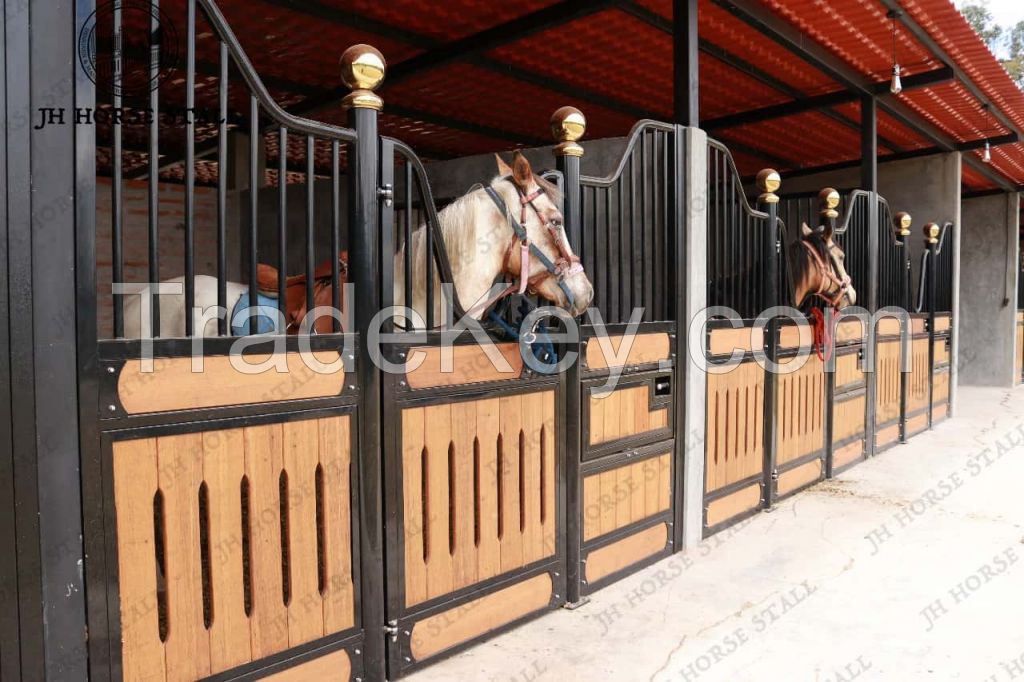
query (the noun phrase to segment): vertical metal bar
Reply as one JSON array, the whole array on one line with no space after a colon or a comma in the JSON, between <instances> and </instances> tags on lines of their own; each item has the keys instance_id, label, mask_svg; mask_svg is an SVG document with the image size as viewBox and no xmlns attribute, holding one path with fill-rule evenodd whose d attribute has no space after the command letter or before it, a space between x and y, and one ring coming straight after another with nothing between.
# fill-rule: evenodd
<instances>
[{"instance_id":1,"label":"vertical metal bar","mask_svg":"<svg viewBox=\"0 0 1024 682\"><path fill-rule=\"evenodd\" d=\"M777 478L777 457L778 449L776 405L777 401L778 375L774 372L766 372L764 385L763 442L763 504L766 509L771 507L775 497L775 482ZM778 268L781 257L776 251L776 243L778 239L778 203L769 203L767 207L768 217L766 233L761 247L764 251L768 272L768 302L770 306L776 305L779 299L778 280ZM772 318L765 329L765 351L767 359L772 362L778 362L779 318Z\"/></svg>"},{"instance_id":2,"label":"vertical metal bar","mask_svg":"<svg viewBox=\"0 0 1024 682\"><path fill-rule=\"evenodd\" d=\"M673 79L674 101L674 123L695 127L699 126L699 75L698 4L697 0L673 0Z\"/></svg>"},{"instance_id":3,"label":"vertical metal bar","mask_svg":"<svg viewBox=\"0 0 1024 682\"><path fill-rule=\"evenodd\" d=\"M122 28L122 11L119 3L113 3L113 31L114 41L112 57L113 64L112 125L112 168L113 180L111 185L112 255L112 282L119 284L124 283L123 228L123 162L121 113L122 109L122 98L120 90L122 82L123 54L120 39ZM122 300L120 295L114 295L113 305L114 336L121 339L124 335L124 326Z\"/></svg>"},{"instance_id":4,"label":"vertical metal bar","mask_svg":"<svg viewBox=\"0 0 1024 682\"><path fill-rule=\"evenodd\" d=\"M565 397L565 452L566 478L565 488L566 506L566 602L573 605L580 602L581 583L582 505L582 479L580 472L582 441L581 411L582 389L580 382L580 362L575 362L563 376L563 393ZM563 213L566 234L572 245L581 244L581 204L580 156L559 153L556 157L557 169L562 173L564 186ZM582 345L575 350L582 353Z\"/></svg>"},{"instance_id":5,"label":"vertical metal bar","mask_svg":"<svg viewBox=\"0 0 1024 682\"><path fill-rule=\"evenodd\" d=\"M626 321L629 316L628 300L630 291L631 268L632 264L627 232L625 203L626 199L626 177L624 173L617 182L617 199L618 215L617 219L618 235L618 252L619 280L618 284L619 298L618 321ZM627 162L627 167L631 167L632 161L630 158Z\"/></svg>"},{"instance_id":6,"label":"vertical metal bar","mask_svg":"<svg viewBox=\"0 0 1024 682\"><path fill-rule=\"evenodd\" d=\"M673 171L671 187L671 255L674 267L669 269L671 280L663 283L672 293L673 304L674 332L672 336L673 380L675 395L673 401L673 422L676 426L673 456L673 507L672 549L676 552L683 550L684 506L684 491L690 459L695 454L688 452L691 441L690 430L696 426L687 422L686 387L689 382L689 372L694 371L692 363L688 362L687 343L689 281L686 265L690 256L686 238L700 227L691 223L691 212L686 199L696 178L690 178L689 161L693 154L686 128L676 124L673 134ZM707 173L706 166L697 172Z\"/></svg>"},{"instance_id":7,"label":"vertical metal bar","mask_svg":"<svg viewBox=\"0 0 1024 682\"><path fill-rule=\"evenodd\" d=\"M385 622L384 550L382 498L382 450L381 421L382 399L381 373L374 367L367 343L360 343L356 368L360 396L358 428L358 468L360 523L359 546L362 624L365 631L364 665L368 679L384 679L385 652L383 629ZM367 340L372 318L380 308L381 294L379 285L377 177L379 170L377 112L374 108L355 106L348 110L348 125L357 132L357 140L350 143L348 155L350 250L352 276L357 294L352 304L354 309L355 331L363 341Z\"/></svg>"},{"instance_id":8,"label":"vertical metal bar","mask_svg":"<svg viewBox=\"0 0 1024 682\"><path fill-rule=\"evenodd\" d=\"M283 320L287 313L287 279L288 275L287 258L287 186L288 164L288 130L282 125L279 129L278 148L279 152L278 167L278 233L277 237L278 245L278 286L277 290L278 308Z\"/></svg>"},{"instance_id":9,"label":"vertical metal bar","mask_svg":"<svg viewBox=\"0 0 1024 682\"><path fill-rule=\"evenodd\" d=\"M259 164L259 145L261 138L258 101L255 96L250 95L249 128L249 196L250 200L249 233L249 306L256 307L258 300L257 270L258 266L258 188L261 183L258 176ZM258 318L252 309L249 319L249 328L250 334L256 334L258 330Z\"/></svg>"},{"instance_id":10,"label":"vertical metal bar","mask_svg":"<svg viewBox=\"0 0 1024 682\"><path fill-rule=\"evenodd\" d=\"M332 140L331 145L331 252L332 307L334 311L341 312L341 290L339 258L341 258L340 227L340 143L336 140ZM340 333L342 329L340 320L334 319L332 323L332 328L335 333Z\"/></svg>"},{"instance_id":11,"label":"vertical metal bar","mask_svg":"<svg viewBox=\"0 0 1024 682\"><path fill-rule=\"evenodd\" d=\"M307 314L314 309L315 237L315 141L313 137L308 135L306 141L306 267L306 308Z\"/></svg>"},{"instance_id":12,"label":"vertical metal bar","mask_svg":"<svg viewBox=\"0 0 1024 682\"><path fill-rule=\"evenodd\" d=\"M195 137L194 118L195 96L195 76L196 0L188 0L187 11L186 106L185 200L185 265L185 335L189 337L195 335L193 310L195 301L194 241L195 237L194 193L195 189Z\"/></svg>"},{"instance_id":13,"label":"vertical metal bar","mask_svg":"<svg viewBox=\"0 0 1024 682\"><path fill-rule=\"evenodd\" d=\"M425 232L425 243L424 256L425 260L426 314L427 328L432 329L435 325L434 302L435 296L434 283L433 227L430 223L429 215L426 211L425 202L426 194L421 186L418 187L420 200L424 205L424 212L427 222ZM419 186L419 178L416 182Z\"/></svg>"},{"instance_id":14,"label":"vertical metal bar","mask_svg":"<svg viewBox=\"0 0 1024 682\"><path fill-rule=\"evenodd\" d=\"M404 280L404 303L407 308L412 309L413 305L412 297L413 285L412 241L413 227L413 206L412 193L413 171L411 163L406 162L404 169L405 174L403 236L405 246L403 256Z\"/></svg>"},{"instance_id":15,"label":"vertical metal bar","mask_svg":"<svg viewBox=\"0 0 1024 682\"><path fill-rule=\"evenodd\" d=\"M159 252L159 87L151 87L149 98L150 114L148 140L148 163L149 169L147 182L148 198L148 250L149 282L160 282ZM150 323L151 335L155 338L160 336L160 296L152 296L151 301L151 318ZM149 76L151 83L156 83L159 76L158 46L153 46L150 63ZM159 0L151 0L152 14L150 24L151 36L160 29L159 14Z\"/></svg>"},{"instance_id":16,"label":"vertical metal bar","mask_svg":"<svg viewBox=\"0 0 1024 682\"><path fill-rule=\"evenodd\" d=\"M935 322L936 316L936 287L939 274L937 270L937 244L928 243L927 270L925 274L926 302L928 318L928 425L932 429L933 421L933 410L935 363L934 349L936 338Z\"/></svg>"},{"instance_id":17,"label":"vertical metal bar","mask_svg":"<svg viewBox=\"0 0 1024 682\"><path fill-rule=\"evenodd\" d=\"M219 59L220 71L218 85L219 116L218 121L218 147L217 216L217 296L218 306L222 309L226 309L227 258L226 239L227 209L227 139L228 131L227 126L229 83L229 70L228 51L226 43L221 42L219 46ZM228 335L230 311L226 311L218 317L218 335Z\"/></svg>"}]
</instances>

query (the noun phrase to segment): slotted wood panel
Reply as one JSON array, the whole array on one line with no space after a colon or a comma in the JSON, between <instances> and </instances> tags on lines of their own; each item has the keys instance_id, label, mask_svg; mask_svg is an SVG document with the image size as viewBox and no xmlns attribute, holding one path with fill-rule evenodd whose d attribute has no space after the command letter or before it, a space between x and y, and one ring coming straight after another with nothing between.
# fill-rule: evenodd
<instances>
[{"instance_id":1,"label":"slotted wood panel","mask_svg":"<svg viewBox=\"0 0 1024 682\"><path fill-rule=\"evenodd\" d=\"M911 371L906 378L908 382L907 393L907 407L908 414L928 407L930 372L928 345L930 340L926 338L920 338L912 340L911 351Z\"/></svg>"},{"instance_id":2,"label":"slotted wood panel","mask_svg":"<svg viewBox=\"0 0 1024 682\"><path fill-rule=\"evenodd\" d=\"M899 418L900 414L900 343L896 341L878 342L876 354L876 411L875 418L876 424L884 424Z\"/></svg>"},{"instance_id":3,"label":"slotted wood panel","mask_svg":"<svg viewBox=\"0 0 1024 682\"><path fill-rule=\"evenodd\" d=\"M864 433L866 417L866 397L862 394L854 397L835 401L833 408L833 442L841 442L847 439Z\"/></svg>"},{"instance_id":4,"label":"slotted wood panel","mask_svg":"<svg viewBox=\"0 0 1024 682\"><path fill-rule=\"evenodd\" d=\"M350 467L349 416L328 417L115 442L112 455L115 517L116 521L124 680L196 680L352 627L355 621L351 568Z\"/></svg>"},{"instance_id":5,"label":"slotted wood panel","mask_svg":"<svg viewBox=\"0 0 1024 682\"><path fill-rule=\"evenodd\" d=\"M837 357L835 365L835 379L834 384L837 390L850 386L862 384L864 379L864 373L861 368L861 360L858 353L849 353Z\"/></svg>"},{"instance_id":6,"label":"slotted wood panel","mask_svg":"<svg viewBox=\"0 0 1024 682\"><path fill-rule=\"evenodd\" d=\"M583 514L584 540L588 541L669 509L671 504L671 456L667 453L584 477L584 505Z\"/></svg>"},{"instance_id":7,"label":"slotted wood panel","mask_svg":"<svg viewBox=\"0 0 1024 682\"><path fill-rule=\"evenodd\" d=\"M811 354L804 365L799 370L779 375L777 383L776 412L778 445L777 462L783 464L820 450L824 443L824 414L825 384L822 363L815 354Z\"/></svg>"},{"instance_id":8,"label":"slotted wood panel","mask_svg":"<svg viewBox=\"0 0 1024 682\"><path fill-rule=\"evenodd\" d=\"M668 406L662 406L652 410L649 405L651 389L647 384L625 388L620 388L601 396L590 394L590 427L589 442L594 445L668 428Z\"/></svg>"},{"instance_id":9,"label":"slotted wood panel","mask_svg":"<svg viewBox=\"0 0 1024 682\"><path fill-rule=\"evenodd\" d=\"M706 493L759 474L763 469L764 370L754 362L746 362L726 373L707 375L706 437L705 465L706 477Z\"/></svg>"},{"instance_id":10,"label":"slotted wood panel","mask_svg":"<svg viewBox=\"0 0 1024 682\"><path fill-rule=\"evenodd\" d=\"M401 419L404 533L405 604L410 607L555 555L556 540L555 475L555 410L554 391L539 392L402 409Z\"/></svg>"}]
</instances>

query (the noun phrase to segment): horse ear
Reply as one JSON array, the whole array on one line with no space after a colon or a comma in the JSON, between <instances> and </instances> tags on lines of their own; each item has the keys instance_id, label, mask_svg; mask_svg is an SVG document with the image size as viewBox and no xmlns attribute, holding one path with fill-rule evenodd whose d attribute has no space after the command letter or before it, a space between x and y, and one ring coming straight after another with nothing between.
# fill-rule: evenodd
<instances>
[{"instance_id":1,"label":"horse ear","mask_svg":"<svg viewBox=\"0 0 1024 682\"><path fill-rule=\"evenodd\" d=\"M533 172L528 160L520 151L516 150L513 156L513 164L512 173L514 182L521 188L525 190L531 183L533 179Z\"/></svg>"},{"instance_id":2,"label":"horse ear","mask_svg":"<svg viewBox=\"0 0 1024 682\"><path fill-rule=\"evenodd\" d=\"M495 158L497 163L498 175L502 177L512 176L513 172L512 168L497 154L495 154Z\"/></svg>"},{"instance_id":3,"label":"horse ear","mask_svg":"<svg viewBox=\"0 0 1024 682\"><path fill-rule=\"evenodd\" d=\"M813 230L808 226L806 222L803 222L801 228L802 238L806 239L810 238L813 234Z\"/></svg>"}]
</instances>

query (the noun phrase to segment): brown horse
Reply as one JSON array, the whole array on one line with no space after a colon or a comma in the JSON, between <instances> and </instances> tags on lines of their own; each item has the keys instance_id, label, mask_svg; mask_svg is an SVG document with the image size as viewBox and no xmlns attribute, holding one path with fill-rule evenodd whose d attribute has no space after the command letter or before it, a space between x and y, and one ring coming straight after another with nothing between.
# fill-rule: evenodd
<instances>
[{"instance_id":1,"label":"brown horse","mask_svg":"<svg viewBox=\"0 0 1024 682\"><path fill-rule=\"evenodd\" d=\"M791 280L794 288L794 304L799 309L811 297L817 297L830 307L838 309L856 304L857 296L856 291L845 268L845 253L833 240L833 229L827 220L825 225L815 230L804 223L801 228L801 237L788 246L788 260Z\"/></svg>"}]
</instances>

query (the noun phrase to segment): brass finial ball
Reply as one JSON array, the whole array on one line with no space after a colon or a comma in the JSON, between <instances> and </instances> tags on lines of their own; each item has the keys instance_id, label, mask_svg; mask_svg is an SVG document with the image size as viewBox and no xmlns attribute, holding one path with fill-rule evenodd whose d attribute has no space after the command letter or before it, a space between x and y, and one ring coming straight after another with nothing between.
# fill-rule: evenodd
<instances>
[{"instance_id":1,"label":"brass finial ball","mask_svg":"<svg viewBox=\"0 0 1024 682\"><path fill-rule=\"evenodd\" d=\"M353 90L375 90L383 80L386 72L386 62L381 52L369 45L363 44L359 44L349 47L340 58L341 76L344 85Z\"/></svg>"},{"instance_id":2,"label":"brass finial ball","mask_svg":"<svg viewBox=\"0 0 1024 682\"><path fill-rule=\"evenodd\" d=\"M839 206L840 198L838 191L833 188L825 187L819 194L819 201L824 209L833 210Z\"/></svg>"},{"instance_id":3,"label":"brass finial ball","mask_svg":"<svg viewBox=\"0 0 1024 682\"><path fill-rule=\"evenodd\" d=\"M580 110L570 106L563 106L554 112L550 121L552 134L555 140L561 142L576 142L584 136L586 129L586 118Z\"/></svg>"},{"instance_id":4,"label":"brass finial ball","mask_svg":"<svg viewBox=\"0 0 1024 682\"><path fill-rule=\"evenodd\" d=\"M923 226L923 230L927 244L937 244L940 233L940 227L935 223L929 223Z\"/></svg>"},{"instance_id":5,"label":"brass finial ball","mask_svg":"<svg viewBox=\"0 0 1024 682\"><path fill-rule=\"evenodd\" d=\"M778 172L770 168L762 169L757 175L756 184L760 192L765 193L775 193L781 186L781 178Z\"/></svg>"},{"instance_id":6,"label":"brass finial ball","mask_svg":"<svg viewBox=\"0 0 1024 682\"><path fill-rule=\"evenodd\" d=\"M905 237L910 235L910 229L912 225L912 218L910 214L906 212L898 212L894 218L895 226L898 236Z\"/></svg>"}]
</instances>

